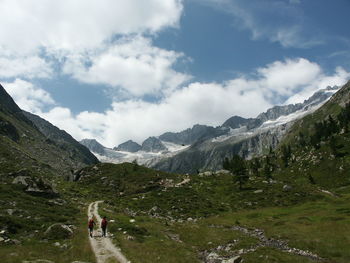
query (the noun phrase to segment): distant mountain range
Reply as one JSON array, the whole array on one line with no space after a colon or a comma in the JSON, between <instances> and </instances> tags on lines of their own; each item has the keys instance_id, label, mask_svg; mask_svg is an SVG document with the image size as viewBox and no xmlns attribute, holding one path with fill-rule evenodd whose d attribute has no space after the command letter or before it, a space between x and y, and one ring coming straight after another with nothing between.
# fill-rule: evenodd
<instances>
[{"instance_id":1,"label":"distant mountain range","mask_svg":"<svg viewBox=\"0 0 350 263\"><path fill-rule=\"evenodd\" d=\"M327 101L340 87L335 86L323 89L318 91L302 103L279 106L276 106L259 115L255 118L245 118L238 116L234 116L225 121L221 126L215 127L197 124L192 127L180 132L167 132L159 136L153 136L148 138L140 145L130 140L119 145L111 149L104 147L95 140L84 139L81 143L90 149L101 161L117 163L128 162L136 160L141 164L158 169L166 171L185 173L194 172L198 170L216 170L221 169L223 159L234 154L240 154L246 158L250 158L267 152L270 147L275 148L293 123L304 116L313 112Z\"/></svg>"}]
</instances>

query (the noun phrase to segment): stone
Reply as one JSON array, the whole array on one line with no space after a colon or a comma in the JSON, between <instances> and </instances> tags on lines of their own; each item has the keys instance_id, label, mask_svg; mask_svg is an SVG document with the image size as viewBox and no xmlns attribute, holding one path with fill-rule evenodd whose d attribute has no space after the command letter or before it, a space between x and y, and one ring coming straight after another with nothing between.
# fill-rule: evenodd
<instances>
[{"instance_id":1,"label":"stone","mask_svg":"<svg viewBox=\"0 0 350 263\"><path fill-rule=\"evenodd\" d=\"M67 239L72 237L73 233L72 229L68 226L60 223L56 223L56 224L51 225L45 232L44 234L47 239Z\"/></svg>"},{"instance_id":2,"label":"stone","mask_svg":"<svg viewBox=\"0 0 350 263\"><path fill-rule=\"evenodd\" d=\"M211 252L206 258L206 262L209 263L214 263L219 259L219 255L217 253L213 252Z\"/></svg>"},{"instance_id":3,"label":"stone","mask_svg":"<svg viewBox=\"0 0 350 263\"><path fill-rule=\"evenodd\" d=\"M284 185L283 187L283 191L287 192L292 190L292 186L288 185Z\"/></svg>"},{"instance_id":4,"label":"stone","mask_svg":"<svg viewBox=\"0 0 350 263\"><path fill-rule=\"evenodd\" d=\"M227 260L224 260L220 263L238 263L242 262L242 258L240 256L236 256Z\"/></svg>"}]
</instances>

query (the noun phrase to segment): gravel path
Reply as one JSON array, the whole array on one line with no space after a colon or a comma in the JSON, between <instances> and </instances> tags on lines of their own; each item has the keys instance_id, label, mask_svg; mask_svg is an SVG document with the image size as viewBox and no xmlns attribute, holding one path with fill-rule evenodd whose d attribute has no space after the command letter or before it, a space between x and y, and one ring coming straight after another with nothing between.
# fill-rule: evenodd
<instances>
[{"instance_id":1,"label":"gravel path","mask_svg":"<svg viewBox=\"0 0 350 263\"><path fill-rule=\"evenodd\" d=\"M95 201L90 204L88 208L88 216L90 219L93 215L96 220L96 226L94 230L94 234L92 238L89 237L91 246L95 254L97 263L117 262L122 263L130 263L122 253L119 248L114 245L109 237L102 237L102 233L100 227L101 222L101 218L98 212L98 204L104 201Z\"/></svg>"}]
</instances>

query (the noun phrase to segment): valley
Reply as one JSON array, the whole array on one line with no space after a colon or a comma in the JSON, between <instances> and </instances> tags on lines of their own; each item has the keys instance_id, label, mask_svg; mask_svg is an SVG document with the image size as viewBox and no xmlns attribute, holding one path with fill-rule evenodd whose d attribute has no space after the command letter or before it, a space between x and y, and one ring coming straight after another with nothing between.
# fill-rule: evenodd
<instances>
[{"instance_id":1,"label":"valley","mask_svg":"<svg viewBox=\"0 0 350 263\"><path fill-rule=\"evenodd\" d=\"M109 247L118 247L129 262L202 262L209 263L254 262L326 262L346 263L350 261L349 247L350 225L350 178L348 172L350 168L349 119L350 84L348 83L326 102L320 106L294 120L273 147L269 147L260 154L242 160L244 167L241 174L236 173L237 163L232 166L234 150L221 157L220 169L181 173L157 170L143 166L136 161L117 164L99 162L91 158L89 164L76 157L86 153L86 148L75 148L60 136L60 132L46 123L54 133L47 133L39 129L16 108L14 102L1 104L1 137L1 164L0 257L8 263L118 262L102 252ZM108 234L111 244L107 245L99 237L89 240L87 229L87 210L96 205L96 200L105 200L98 203L98 215L109 218ZM236 135L233 131L228 135L219 135L200 143L220 143L232 140ZM97 242L101 249L94 252L89 243ZM324 132L320 134L316 128L321 124ZM45 157L37 149L44 149ZM275 121L283 122L281 115ZM238 128L244 133L247 128ZM72 159L68 163L65 158Z\"/></svg>"}]
</instances>

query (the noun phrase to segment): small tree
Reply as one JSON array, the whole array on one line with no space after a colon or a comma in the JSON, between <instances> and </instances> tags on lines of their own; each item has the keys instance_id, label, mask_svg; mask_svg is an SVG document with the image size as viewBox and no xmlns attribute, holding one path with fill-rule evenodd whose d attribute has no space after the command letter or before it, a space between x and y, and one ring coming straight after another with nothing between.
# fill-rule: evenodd
<instances>
[{"instance_id":1,"label":"small tree","mask_svg":"<svg viewBox=\"0 0 350 263\"><path fill-rule=\"evenodd\" d=\"M246 163L244 159L238 155L234 155L231 160L225 159L223 163L223 168L229 170L233 174L234 178L235 181L239 183L239 189L242 190L243 188L243 184L247 182L249 178L247 174L247 170Z\"/></svg>"},{"instance_id":2,"label":"small tree","mask_svg":"<svg viewBox=\"0 0 350 263\"><path fill-rule=\"evenodd\" d=\"M271 162L270 163L270 159L269 156L266 156L264 167L264 175L267 181L270 181L268 180L272 179L272 170L273 166Z\"/></svg>"},{"instance_id":3,"label":"small tree","mask_svg":"<svg viewBox=\"0 0 350 263\"><path fill-rule=\"evenodd\" d=\"M285 167L288 167L289 163L289 160L291 156L291 149L290 145L283 145L281 151L282 149L282 160L283 162Z\"/></svg>"}]
</instances>

